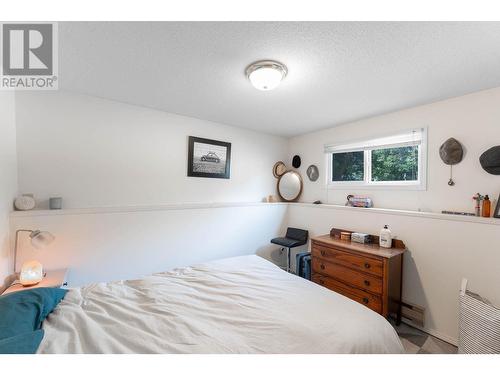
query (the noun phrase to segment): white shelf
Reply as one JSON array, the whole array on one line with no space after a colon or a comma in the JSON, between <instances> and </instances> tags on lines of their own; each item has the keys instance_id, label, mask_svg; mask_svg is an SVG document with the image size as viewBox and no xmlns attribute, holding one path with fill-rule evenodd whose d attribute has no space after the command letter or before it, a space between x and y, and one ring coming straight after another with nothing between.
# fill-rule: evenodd
<instances>
[{"instance_id":1,"label":"white shelf","mask_svg":"<svg viewBox=\"0 0 500 375\"><path fill-rule=\"evenodd\" d=\"M375 208L363 208L329 204L322 204L302 203L290 203L294 205L311 208L324 209L358 211L361 213L386 214L400 216L406 216L450 221L467 222L490 225L500 225L500 219L496 218L488 218L473 216L467 216L446 214L429 212L425 212L406 210Z\"/></svg>"},{"instance_id":2,"label":"white shelf","mask_svg":"<svg viewBox=\"0 0 500 375\"><path fill-rule=\"evenodd\" d=\"M218 208L243 207L249 207L254 206L258 207L279 206L296 206L321 209L359 211L361 213L386 214L400 216L406 216L439 220L476 223L477 224L496 225L500 225L500 219L471 216L452 215L439 213L379 208L361 208L330 204L295 203L279 202L272 203L262 202L210 202L206 203L183 203L148 206L131 206L103 207L72 209L50 210L13 211L10 218L43 216L74 215L142 212L179 210L188 210Z\"/></svg>"},{"instance_id":3,"label":"white shelf","mask_svg":"<svg viewBox=\"0 0 500 375\"><path fill-rule=\"evenodd\" d=\"M180 210L200 209L219 208L241 207L260 206L270 206L287 205L287 203L281 202L272 203L262 202L208 202L206 203L181 203L160 205L144 206L114 206L104 207L84 208L72 209L50 210L15 211L10 214L11 218L23 217L46 216L69 215L99 214L110 213L123 213L140 212L157 211Z\"/></svg>"}]
</instances>

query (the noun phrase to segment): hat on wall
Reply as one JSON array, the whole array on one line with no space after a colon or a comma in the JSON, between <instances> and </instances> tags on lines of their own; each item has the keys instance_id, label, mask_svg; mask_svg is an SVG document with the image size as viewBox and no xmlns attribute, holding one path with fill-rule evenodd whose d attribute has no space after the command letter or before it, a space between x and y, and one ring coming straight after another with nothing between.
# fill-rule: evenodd
<instances>
[{"instance_id":1,"label":"hat on wall","mask_svg":"<svg viewBox=\"0 0 500 375\"><path fill-rule=\"evenodd\" d=\"M481 165L485 171L491 174L496 175L500 175L500 146L494 146L486 151L481 155L479 160Z\"/></svg>"},{"instance_id":2,"label":"hat on wall","mask_svg":"<svg viewBox=\"0 0 500 375\"><path fill-rule=\"evenodd\" d=\"M439 151L440 156L444 163L448 165L453 165L457 164L461 162L463 158L463 148L459 141L454 138L450 138L442 144Z\"/></svg>"},{"instance_id":3,"label":"hat on wall","mask_svg":"<svg viewBox=\"0 0 500 375\"><path fill-rule=\"evenodd\" d=\"M301 164L301 159L299 155L295 155L292 160L292 166L295 168L299 168Z\"/></svg>"}]
</instances>

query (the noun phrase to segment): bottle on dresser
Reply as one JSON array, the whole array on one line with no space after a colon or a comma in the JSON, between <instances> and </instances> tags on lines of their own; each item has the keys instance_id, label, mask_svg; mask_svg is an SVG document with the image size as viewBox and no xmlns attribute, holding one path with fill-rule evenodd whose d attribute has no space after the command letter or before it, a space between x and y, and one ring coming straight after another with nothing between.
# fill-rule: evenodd
<instances>
[{"instance_id":1,"label":"bottle on dresser","mask_svg":"<svg viewBox=\"0 0 500 375\"><path fill-rule=\"evenodd\" d=\"M384 225L384 228L380 231L379 244L382 247L387 248L391 248L392 246L392 234L389 228L388 229L388 225Z\"/></svg>"}]
</instances>

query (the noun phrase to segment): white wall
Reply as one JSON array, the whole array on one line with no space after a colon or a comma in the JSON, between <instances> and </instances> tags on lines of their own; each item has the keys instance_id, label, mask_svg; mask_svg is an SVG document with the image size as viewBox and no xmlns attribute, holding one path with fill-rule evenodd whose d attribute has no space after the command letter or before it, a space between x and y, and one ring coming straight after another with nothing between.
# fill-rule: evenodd
<instances>
[{"instance_id":1,"label":"white wall","mask_svg":"<svg viewBox=\"0 0 500 375\"><path fill-rule=\"evenodd\" d=\"M377 234L383 224L388 224L396 236L404 241L408 249L404 256L403 281L403 300L425 307L425 330L448 341L456 343L458 331L458 293L462 277L469 278L471 290L483 295L500 306L500 275L498 269L500 262L500 253L497 245L500 241L500 219L497 224L464 222L442 219L401 215L396 212L384 213L356 208L352 208L303 204L291 204L288 209L288 225L308 229L312 237L328 233L332 227L349 230L355 230L373 234Z\"/></svg>"},{"instance_id":2,"label":"white wall","mask_svg":"<svg viewBox=\"0 0 500 375\"><path fill-rule=\"evenodd\" d=\"M302 159L302 165L299 170L305 177L305 171L310 164L316 164L322 176L315 182L310 182L306 176L304 180L305 186L301 201L310 202L317 200L338 204L344 204L348 194L363 194L373 197L375 207L417 210L435 212L446 210L474 212L474 202L471 197L476 193L489 194L492 199L496 200L500 192L500 176L493 176L484 171L479 164L479 157L486 149L500 144L500 87L456 98L375 117L292 138L289 145L289 155L299 154ZM323 152L324 145L383 134L418 127L428 127L428 187L426 191L377 190L346 188L326 189L326 158ZM450 167L444 164L439 157L439 146L450 137L454 137L462 143L465 149L464 161L452 168L456 185L452 187L448 186Z\"/></svg>"},{"instance_id":3,"label":"white wall","mask_svg":"<svg viewBox=\"0 0 500 375\"><path fill-rule=\"evenodd\" d=\"M286 156L288 143L286 139L224 125L102 99L60 91L56 92L24 92L16 94L19 188L21 193L33 193L38 200L40 208L46 208L49 196L63 196L65 212L16 213L11 218L12 233L19 228L38 228L51 231L58 239L47 251L33 253L31 245L21 240L17 267L25 260L34 258L42 261L46 268L70 267L70 281L74 286L91 282L129 278L216 258L253 253L271 257L269 240L283 232L287 205L245 205L237 202L261 202L265 196L276 193L276 180L272 174L272 165ZM187 178L187 148L190 135L232 142L231 179ZM112 206L126 209L80 211L75 209ZM207 202L229 202L234 204L215 208Z\"/></svg>"},{"instance_id":4,"label":"white wall","mask_svg":"<svg viewBox=\"0 0 500 375\"><path fill-rule=\"evenodd\" d=\"M20 245L21 250L18 262L18 268L25 260L36 259L42 262L47 269L69 268L69 278L70 286L84 285L91 282L136 278L148 274L219 258L257 253L269 259L279 260L276 253L270 253L276 246L271 246L269 241L284 231L287 205L279 204L256 203L258 204L232 204L213 206L200 204L188 206L126 209L115 211L111 210L55 212L41 212L36 215L17 213L12 216L11 223L12 232L20 228L41 228L55 234L56 240L42 251L34 251L23 236Z\"/></svg>"},{"instance_id":5,"label":"white wall","mask_svg":"<svg viewBox=\"0 0 500 375\"><path fill-rule=\"evenodd\" d=\"M286 139L219 124L97 98L60 91L56 92L24 92L16 94L19 181L19 192L24 193L34 193L42 208L47 206L47 199L51 196L63 196L65 208L140 205L152 205L183 202L255 202L276 191L276 182L271 173L274 162L286 156L287 146ZM190 135L232 142L231 179L187 178L187 143Z\"/></svg>"},{"instance_id":6,"label":"white wall","mask_svg":"<svg viewBox=\"0 0 500 375\"><path fill-rule=\"evenodd\" d=\"M479 156L488 148L500 144L500 87L452 99L388 114L292 138L289 145L289 159L295 154L301 155L302 165L298 170L304 177L304 190L300 201L311 202L318 199L330 203L343 205L348 194L365 194L372 197L376 207L432 212L447 210L474 212L474 202L471 197L477 192L489 195L495 202L500 192L500 177L487 174L479 164ZM451 341L457 338L457 295L462 276L470 279L471 288L500 305L498 264L500 264L500 254L497 250L500 239L500 226L485 223L481 224L448 220L439 220L402 215L377 213L373 211L351 210L340 207L318 207L291 205L288 214L289 225L307 228L315 235L328 233L332 226L376 234L385 223L407 244L409 251L405 256L403 297L410 302L425 306L426 330ZM426 191L409 191L382 189L326 189L326 159L323 149L324 145L363 138L418 127L428 127L428 185ZM455 137L465 146L465 159L453 169L456 186L448 187L449 169L439 158L439 146L450 137ZM315 182L310 182L304 174L309 164L317 164L322 176Z\"/></svg>"},{"instance_id":7,"label":"white wall","mask_svg":"<svg viewBox=\"0 0 500 375\"><path fill-rule=\"evenodd\" d=\"M428 127L429 144L428 189L424 191L371 190L367 191L341 190L326 192L323 178L313 183L304 178L303 201L321 200L342 205L348 192L370 194L378 207L408 209L439 212L443 209L471 211L473 207L472 196L475 192L488 193L495 199L500 191L500 177L487 174L479 167L478 156L487 148L499 144L500 88L428 105L406 110L294 138L288 144L286 140L249 131L86 96L62 92L17 94L19 190L24 193L33 193L44 202L49 196L61 195L69 208L111 206L152 205L185 202L254 202L275 191L275 180L270 172L273 162L284 158L287 164L294 153L301 155L303 162L299 170L304 176L308 164L317 164L324 176L325 170L323 144L416 127ZM452 341L456 338L457 320L457 294L461 276L469 277L472 288L499 304L497 266L500 262L496 244L500 241L498 225L470 223L337 208L290 205L287 214L286 205L235 205L229 206L180 206L176 209L104 211L19 214L12 215L11 231L23 227L47 229L55 233L58 240L45 252L34 255L24 242L20 260L37 257L49 268L67 266L71 268L70 282L77 285L93 281L137 277L143 274L219 257L258 252L270 257L269 239L283 232L287 225L309 228L312 235L327 233L332 226L376 233L387 223L409 248L405 261L404 299L426 307L426 330ZM186 178L187 138L188 134L229 141L233 144L231 180ZM448 187L449 168L440 161L438 151L439 145L451 135L461 141L467 150L464 161L454 168L456 187Z\"/></svg>"},{"instance_id":8,"label":"white wall","mask_svg":"<svg viewBox=\"0 0 500 375\"><path fill-rule=\"evenodd\" d=\"M13 201L16 195L17 189L16 147L15 110L15 101L14 94L10 92L0 92L0 291L3 290L5 279L10 275L9 242L9 215L13 208Z\"/></svg>"}]
</instances>

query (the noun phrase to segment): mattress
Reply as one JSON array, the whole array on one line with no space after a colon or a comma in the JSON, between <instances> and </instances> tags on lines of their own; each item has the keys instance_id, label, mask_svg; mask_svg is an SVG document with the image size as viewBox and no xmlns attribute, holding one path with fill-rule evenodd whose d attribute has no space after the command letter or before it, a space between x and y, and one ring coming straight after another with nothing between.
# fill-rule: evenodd
<instances>
[{"instance_id":1,"label":"mattress","mask_svg":"<svg viewBox=\"0 0 500 375\"><path fill-rule=\"evenodd\" d=\"M65 298L43 323L45 334L37 353L403 353L403 347L395 331L386 319L360 304L309 281L287 273L272 263L257 256L251 255L224 259L148 276L143 279L94 284L70 290Z\"/></svg>"}]
</instances>

